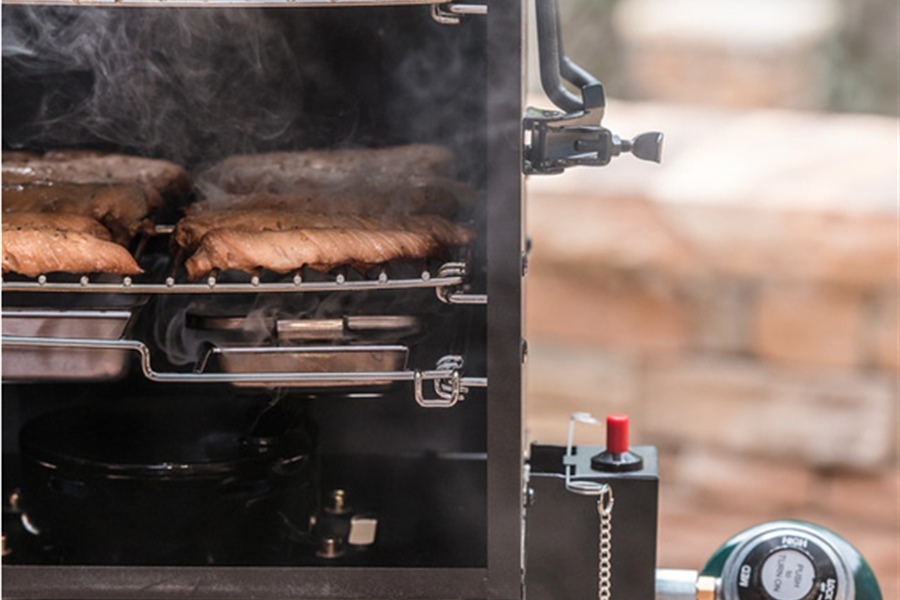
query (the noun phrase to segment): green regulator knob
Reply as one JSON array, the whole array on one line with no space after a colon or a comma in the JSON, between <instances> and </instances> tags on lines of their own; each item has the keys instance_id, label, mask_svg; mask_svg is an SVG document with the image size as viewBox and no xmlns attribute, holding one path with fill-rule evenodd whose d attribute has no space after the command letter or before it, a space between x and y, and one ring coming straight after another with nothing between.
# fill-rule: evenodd
<instances>
[{"instance_id":1,"label":"green regulator knob","mask_svg":"<svg viewBox=\"0 0 900 600\"><path fill-rule=\"evenodd\" d=\"M846 540L825 528L798 521L777 521L759 525L734 536L715 552L701 572L697 585L697 600L881 600L882 596L873 572L860 553Z\"/></svg>"}]
</instances>

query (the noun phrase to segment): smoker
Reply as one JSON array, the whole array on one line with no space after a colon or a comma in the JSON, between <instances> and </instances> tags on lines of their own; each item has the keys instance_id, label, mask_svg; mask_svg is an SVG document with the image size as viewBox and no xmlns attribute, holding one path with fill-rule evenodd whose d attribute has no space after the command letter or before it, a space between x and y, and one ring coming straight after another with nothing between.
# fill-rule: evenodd
<instances>
[{"instance_id":1,"label":"smoker","mask_svg":"<svg viewBox=\"0 0 900 600\"><path fill-rule=\"evenodd\" d=\"M825 600L880 597L870 569L845 541L809 525L784 522L751 531L726 544L701 573L657 571L655 558L658 481L656 450L628 445L627 417L609 417L605 444L575 444L575 428L603 423L589 415L573 415L567 448L524 443L521 372L528 352L522 325L522 290L528 258L522 200L524 175L549 175L574 166L603 166L622 153L658 162L663 137L654 131L626 140L603 127L604 87L563 52L555 1L537 0L541 80L555 109L523 107L523 2L502 0L481 4L427 0L49 1L40 4L4 2L4 149L87 148L175 159L194 172L232 153L424 143L453 149L459 177L478 197L461 219L476 232L475 242L440 259L381 265L364 273L339 268L323 274L303 268L289 274L216 272L191 282L167 245L178 206L131 246L146 272L134 277L78 273L3 276L3 595L12 598L484 598L620 598ZM261 323L264 334L247 341L241 334L248 319Z\"/></svg>"}]
</instances>

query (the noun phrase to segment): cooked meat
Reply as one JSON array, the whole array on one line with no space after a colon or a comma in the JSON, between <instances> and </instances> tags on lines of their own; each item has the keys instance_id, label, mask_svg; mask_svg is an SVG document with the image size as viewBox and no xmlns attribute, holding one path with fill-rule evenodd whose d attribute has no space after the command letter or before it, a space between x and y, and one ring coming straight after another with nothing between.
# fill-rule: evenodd
<instances>
[{"instance_id":1,"label":"cooked meat","mask_svg":"<svg viewBox=\"0 0 900 600\"><path fill-rule=\"evenodd\" d=\"M189 208L189 214L210 209L252 209L267 208L320 213L345 213L370 216L424 214L438 214L452 218L475 204L476 194L470 186L454 179L455 159L452 149L419 143L380 149L348 149L269 153L253 155L238 155L227 158L201 175L197 184L207 199Z\"/></svg>"},{"instance_id":2,"label":"cooked meat","mask_svg":"<svg viewBox=\"0 0 900 600\"><path fill-rule=\"evenodd\" d=\"M360 178L346 181L340 186L317 189L295 189L289 192L277 193L269 191L242 195L212 195L205 200L190 206L186 212L192 214L212 209L279 209L306 212L355 214L369 216L423 214L436 214L451 218L475 204L475 191L465 183L445 178L432 177L401 180L372 179Z\"/></svg>"},{"instance_id":3,"label":"cooked meat","mask_svg":"<svg viewBox=\"0 0 900 600\"><path fill-rule=\"evenodd\" d=\"M124 184L44 183L3 185L2 206L4 212L74 213L92 217L107 226L119 240L132 236L139 230L153 205L158 202L158 195L138 185Z\"/></svg>"},{"instance_id":4,"label":"cooked meat","mask_svg":"<svg viewBox=\"0 0 900 600\"><path fill-rule=\"evenodd\" d=\"M22 150L2 150L2 163L15 162L23 163L35 160L40 159L41 155L34 152Z\"/></svg>"},{"instance_id":5,"label":"cooked meat","mask_svg":"<svg viewBox=\"0 0 900 600\"><path fill-rule=\"evenodd\" d=\"M201 175L198 182L201 188L213 189L232 194L263 192L282 193L345 185L349 178L364 185L367 179L380 178L394 181L420 177L455 177L455 156L451 149L434 145L410 144L380 149L347 149L265 153L252 155L236 155L225 159Z\"/></svg>"},{"instance_id":6,"label":"cooked meat","mask_svg":"<svg viewBox=\"0 0 900 600\"><path fill-rule=\"evenodd\" d=\"M159 194L184 195L192 189L190 179L183 168L168 161L116 154L104 154L92 151L76 150L54 150L39 158L27 158L23 160L3 159L2 172L4 184L29 183L40 181L76 183L116 183L139 184L150 188Z\"/></svg>"},{"instance_id":7,"label":"cooked meat","mask_svg":"<svg viewBox=\"0 0 900 600\"><path fill-rule=\"evenodd\" d=\"M173 238L181 248L192 249L198 245L205 234L214 229L227 229L247 232L286 231L301 229L358 229L372 231L385 229L427 234L443 247L461 246L474 240L474 232L469 228L456 224L436 215L421 215L405 217L386 217L382 218L351 215L337 215L317 213L298 213L268 209L264 210L236 210L208 211L185 217L176 224Z\"/></svg>"},{"instance_id":8,"label":"cooked meat","mask_svg":"<svg viewBox=\"0 0 900 600\"><path fill-rule=\"evenodd\" d=\"M112 237L108 229L93 218L83 215L70 213L9 212L2 216L2 228L4 232L12 230L55 229L70 232L84 233L106 241L111 241Z\"/></svg>"},{"instance_id":9,"label":"cooked meat","mask_svg":"<svg viewBox=\"0 0 900 600\"><path fill-rule=\"evenodd\" d=\"M442 251L441 245L429 234L394 230L371 231L346 228L342 229L300 229L285 231L266 231L257 233L220 229L212 230L204 236L196 253L185 262L190 279L197 279L213 269L234 269L250 272L260 267L284 274L307 265L323 271L341 265L367 266L398 259L415 259L435 256Z\"/></svg>"},{"instance_id":10,"label":"cooked meat","mask_svg":"<svg viewBox=\"0 0 900 600\"><path fill-rule=\"evenodd\" d=\"M70 161L77 159L90 158L108 156L109 153L97 150L81 149L52 149L43 154L42 159L47 161L58 162Z\"/></svg>"},{"instance_id":11,"label":"cooked meat","mask_svg":"<svg viewBox=\"0 0 900 600\"><path fill-rule=\"evenodd\" d=\"M3 274L10 271L33 277L41 274L55 272L86 273L98 272L133 275L143 272L132 256L123 247L85 233L43 228L35 229L7 229L2 232L2 268Z\"/></svg>"}]
</instances>

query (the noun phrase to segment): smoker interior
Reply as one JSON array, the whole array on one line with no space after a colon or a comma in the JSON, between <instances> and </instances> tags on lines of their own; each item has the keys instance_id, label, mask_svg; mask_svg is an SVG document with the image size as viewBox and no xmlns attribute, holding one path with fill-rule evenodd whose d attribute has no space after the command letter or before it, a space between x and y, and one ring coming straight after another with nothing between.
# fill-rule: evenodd
<instances>
[{"instance_id":1,"label":"smoker interior","mask_svg":"<svg viewBox=\"0 0 900 600\"><path fill-rule=\"evenodd\" d=\"M239 11L251 11L279 33L297 62L277 84L248 94L247 120L288 105L300 111L277 135L234 135L234 131L178 122L169 124L177 140L120 135L71 124L63 117L96 91L96 74L64 64L49 70L38 58L3 49L3 148L45 149L76 146L175 159L194 171L231 153L356 146L375 147L414 142L445 145L457 152L460 179L478 190L478 204L468 219L479 238L468 251L467 289L489 296L487 305L453 305L440 302L432 289L388 290L268 295L153 295L142 297L126 335L149 344L154 367L187 373L195 365L171 360L160 344L159 327L192 306L233 313L273 302L316 304L329 317L351 310L363 313L419 316L422 330L408 343L410 368L430 369L448 353L465 357L464 375L488 378L490 387L474 387L451 409L428 409L415 404L410 382L354 388L239 387L221 383L159 383L143 378L137 355L131 356L125 378L107 382L51 383L3 383L3 530L10 553L3 558L4 593L12 597L94 597L113 592L120 597L217 597L278 596L288 588L301 597L518 597L521 583L521 414L520 397L521 325L521 5L512 0L492 3L489 16L469 16L453 27L433 21L428 6L227 10L231 24ZM343 489L355 510L378 517L377 542L337 558L323 558L304 545L280 538L274 552L243 552L224 560L123 562L73 560L65 549L45 547L22 527L22 517L8 501L21 487L23 472L19 435L24 424L62 407L127 401L152 404L165 396L168 410L177 411L178 403L202 402L211 408L242 402L263 411L273 403L315 424L316 510L321 511L331 490ZM3 5L3 27L39 15L75 24L87 15L119 10L134 22L172 19L182 27L181 14L222 9L42 7ZM4 308L117 302L123 294L3 293ZM183 105L180 116L199 106L197 98L156 88L152 103ZM233 47L223 46L225 57L205 57L221 68L242 48L240 32L223 28L222 37L235 36ZM226 93L210 102L235 109ZM154 510L154 502L132 507L136 514ZM140 121L129 125L140 133Z\"/></svg>"}]
</instances>

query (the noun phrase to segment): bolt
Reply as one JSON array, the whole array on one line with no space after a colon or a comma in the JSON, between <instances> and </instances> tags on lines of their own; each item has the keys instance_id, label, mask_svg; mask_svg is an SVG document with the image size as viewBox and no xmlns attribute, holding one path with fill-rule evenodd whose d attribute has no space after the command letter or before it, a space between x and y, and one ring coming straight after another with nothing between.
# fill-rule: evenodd
<instances>
[{"instance_id":1,"label":"bolt","mask_svg":"<svg viewBox=\"0 0 900 600\"><path fill-rule=\"evenodd\" d=\"M343 555L344 553L341 541L338 537L330 536L321 538L319 548L316 553L317 557L330 559L337 558Z\"/></svg>"},{"instance_id":2,"label":"bolt","mask_svg":"<svg viewBox=\"0 0 900 600\"><path fill-rule=\"evenodd\" d=\"M331 492L329 496L328 503L325 508L326 513L339 515L348 513L350 509L347 503L346 492L341 489L336 489Z\"/></svg>"}]
</instances>

